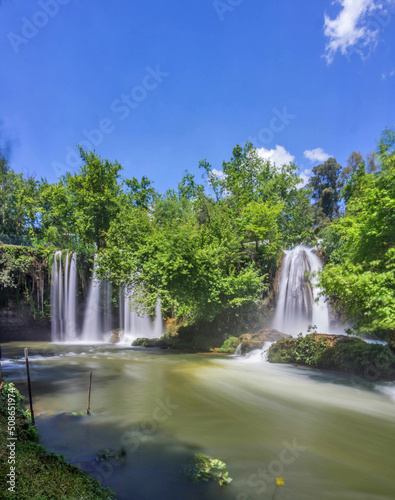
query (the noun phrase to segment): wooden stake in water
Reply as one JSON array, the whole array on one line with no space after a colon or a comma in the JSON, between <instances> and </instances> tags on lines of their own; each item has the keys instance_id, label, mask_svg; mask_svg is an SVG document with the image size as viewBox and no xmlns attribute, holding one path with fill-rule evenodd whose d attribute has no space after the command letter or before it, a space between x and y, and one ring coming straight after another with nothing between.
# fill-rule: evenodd
<instances>
[{"instance_id":1,"label":"wooden stake in water","mask_svg":"<svg viewBox=\"0 0 395 500\"><path fill-rule=\"evenodd\" d=\"M26 363L27 377L28 388L30 404L30 405L32 424L35 425L34 411L33 407L32 394L31 387L30 372L29 367L28 350L26 347L24 350Z\"/></svg>"},{"instance_id":2,"label":"wooden stake in water","mask_svg":"<svg viewBox=\"0 0 395 500\"><path fill-rule=\"evenodd\" d=\"M92 372L90 372L89 375L89 382L88 397L87 410L87 414L90 414L90 404L91 392L92 376Z\"/></svg>"},{"instance_id":3,"label":"wooden stake in water","mask_svg":"<svg viewBox=\"0 0 395 500\"><path fill-rule=\"evenodd\" d=\"M2 385L2 374L1 361L2 355L1 344L0 347L0 388Z\"/></svg>"}]
</instances>

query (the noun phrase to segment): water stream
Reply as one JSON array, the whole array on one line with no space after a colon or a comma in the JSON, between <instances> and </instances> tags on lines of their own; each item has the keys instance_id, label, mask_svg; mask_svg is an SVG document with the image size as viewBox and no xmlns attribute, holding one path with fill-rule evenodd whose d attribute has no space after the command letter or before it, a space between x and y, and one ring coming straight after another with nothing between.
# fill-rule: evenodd
<instances>
[{"instance_id":1,"label":"water stream","mask_svg":"<svg viewBox=\"0 0 395 500\"><path fill-rule=\"evenodd\" d=\"M273 498L275 476L282 476L286 483L277 496L278 500L393 500L395 496L395 385L391 383L378 384L365 380L311 369L265 363L263 359L248 362L243 358L184 353L107 345L98 346L10 343L3 345L3 368L5 375L26 393L23 347L29 347L34 402L41 442L49 449L61 453L117 492L119 499L176 500L195 499L256 500ZM187 459L195 452L202 452L223 459L227 464L233 482L224 489L212 484L196 485L187 481L180 473ZM101 448L120 449L123 445L127 451L126 463L119 465L94 464L93 459ZM89 370L93 371L92 416L72 416L65 413L85 411Z\"/></svg>"}]
</instances>

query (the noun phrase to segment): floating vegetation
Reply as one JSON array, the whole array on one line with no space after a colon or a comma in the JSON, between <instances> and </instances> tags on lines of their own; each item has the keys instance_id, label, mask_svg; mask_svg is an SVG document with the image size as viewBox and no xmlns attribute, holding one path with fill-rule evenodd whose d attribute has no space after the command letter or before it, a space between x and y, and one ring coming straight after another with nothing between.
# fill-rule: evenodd
<instances>
[{"instance_id":1,"label":"floating vegetation","mask_svg":"<svg viewBox=\"0 0 395 500\"><path fill-rule=\"evenodd\" d=\"M218 481L219 485L222 486L229 484L233 479L229 477L229 473L226 470L226 464L221 460L202 454L198 453L193 456L190 464L184 470L186 475L195 482L214 480Z\"/></svg>"}]
</instances>

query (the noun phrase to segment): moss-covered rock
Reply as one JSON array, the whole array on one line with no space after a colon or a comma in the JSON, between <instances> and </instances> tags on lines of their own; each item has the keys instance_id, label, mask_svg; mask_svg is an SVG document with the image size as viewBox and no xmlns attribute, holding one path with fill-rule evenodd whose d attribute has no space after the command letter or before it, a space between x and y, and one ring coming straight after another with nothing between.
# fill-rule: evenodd
<instances>
[{"instance_id":1,"label":"moss-covered rock","mask_svg":"<svg viewBox=\"0 0 395 500\"><path fill-rule=\"evenodd\" d=\"M233 354L235 350L240 343L239 338L235 337L229 337L220 348L218 348L217 352L224 353L228 353Z\"/></svg>"},{"instance_id":2,"label":"moss-covered rock","mask_svg":"<svg viewBox=\"0 0 395 500\"><path fill-rule=\"evenodd\" d=\"M109 337L109 341L112 343L119 343L121 340L121 334L122 330L118 329L112 331Z\"/></svg>"},{"instance_id":3,"label":"moss-covered rock","mask_svg":"<svg viewBox=\"0 0 395 500\"><path fill-rule=\"evenodd\" d=\"M132 346L139 346L149 348L156 348L154 347L165 349L169 347L167 342L166 340L157 338L157 339L142 338L138 338L132 342Z\"/></svg>"},{"instance_id":4,"label":"moss-covered rock","mask_svg":"<svg viewBox=\"0 0 395 500\"><path fill-rule=\"evenodd\" d=\"M336 335L310 334L305 337L289 338L281 339L270 347L268 355L269 362L276 363L287 363L308 366L323 369L328 369L363 376L369 380L395 380L395 354L388 346L377 344L370 344L359 338Z\"/></svg>"},{"instance_id":5,"label":"moss-covered rock","mask_svg":"<svg viewBox=\"0 0 395 500\"><path fill-rule=\"evenodd\" d=\"M258 332L251 334L245 334L240 336L237 343L241 344L241 352L243 355L253 350L258 349L262 349L265 342L275 342L283 338L291 338L290 336L280 332L274 329L263 329Z\"/></svg>"}]
</instances>

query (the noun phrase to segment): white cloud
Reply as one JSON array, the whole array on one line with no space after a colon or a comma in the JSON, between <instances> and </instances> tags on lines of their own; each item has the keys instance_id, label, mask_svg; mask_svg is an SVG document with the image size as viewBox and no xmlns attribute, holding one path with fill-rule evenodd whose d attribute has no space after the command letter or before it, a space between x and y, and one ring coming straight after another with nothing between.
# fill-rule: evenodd
<instances>
[{"instance_id":1,"label":"white cloud","mask_svg":"<svg viewBox=\"0 0 395 500\"><path fill-rule=\"evenodd\" d=\"M384 80L387 78L390 78L394 76L395 76L395 68L394 70L384 73L381 76L383 81Z\"/></svg>"},{"instance_id":2,"label":"white cloud","mask_svg":"<svg viewBox=\"0 0 395 500\"><path fill-rule=\"evenodd\" d=\"M373 22L369 17L374 11L384 9L383 3L390 3L394 0L335 0L335 3L339 3L342 8L337 17L332 19L325 13L324 34L329 39L326 45L324 55L329 65L333 60L335 55L339 50L342 55L346 55L353 51L357 53L363 58L374 48L378 40L379 26L377 22Z\"/></svg>"},{"instance_id":3,"label":"white cloud","mask_svg":"<svg viewBox=\"0 0 395 500\"><path fill-rule=\"evenodd\" d=\"M321 148L314 148L316 149L308 150L304 151L304 156L312 162L316 162L316 161L320 162L324 162L329 159L332 156L328 154Z\"/></svg>"},{"instance_id":4,"label":"white cloud","mask_svg":"<svg viewBox=\"0 0 395 500\"><path fill-rule=\"evenodd\" d=\"M257 149L258 156L263 159L269 161L273 164L277 165L279 167L286 165L294 161L295 157L288 152L283 146L276 145L276 148L269 150L264 147Z\"/></svg>"},{"instance_id":5,"label":"white cloud","mask_svg":"<svg viewBox=\"0 0 395 500\"><path fill-rule=\"evenodd\" d=\"M212 175L213 174L218 177L222 180L225 178L225 175L223 171L222 170L218 170L214 168L212 171Z\"/></svg>"},{"instance_id":6,"label":"white cloud","mask_svg":"<svg viewBox=\"0 0 395 500\"><path fill-rule=\"evenodd\" d=\"M303 181L301 182L303 183L299 184L299 188L305 187L308 182L309 182L311 173L311 170L306 169L299 174L299 178Z\"/></svg>"}]
</instances>

